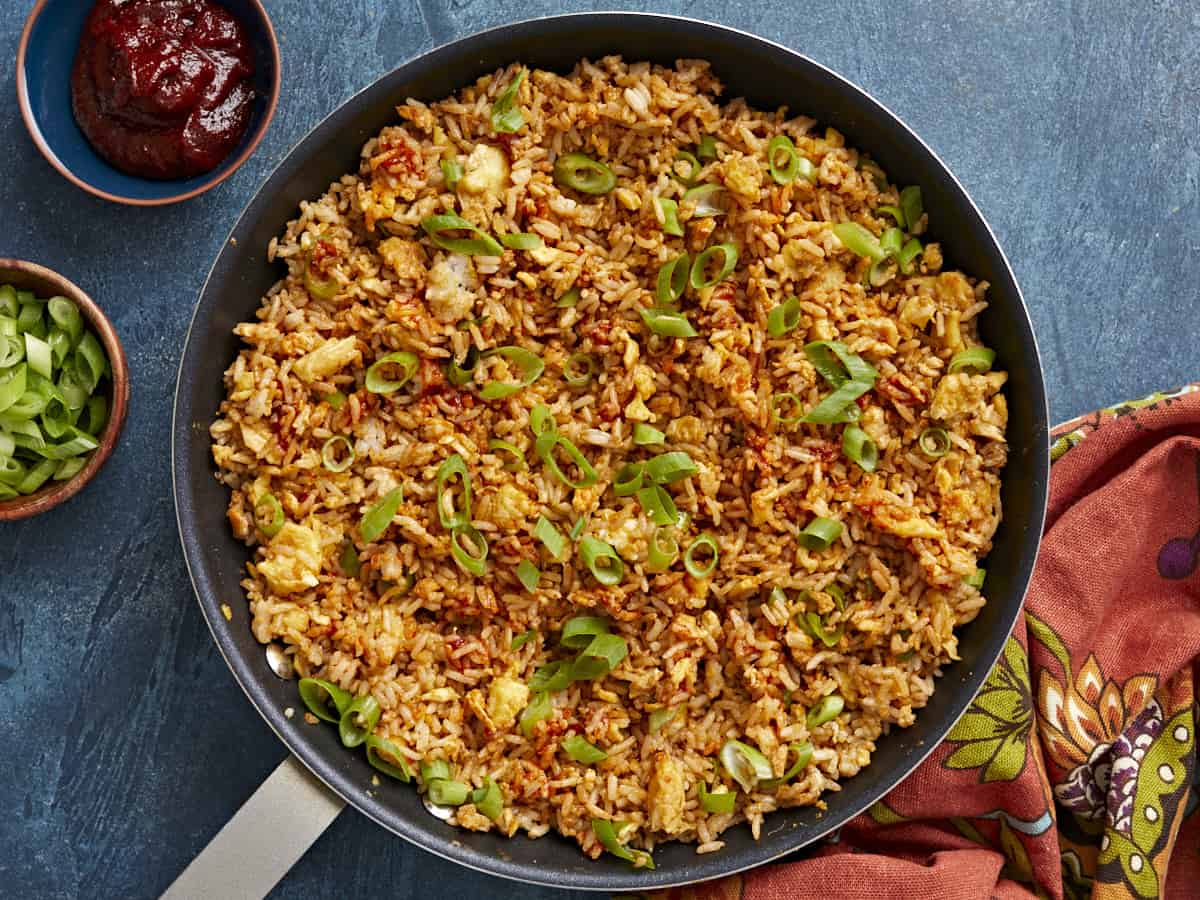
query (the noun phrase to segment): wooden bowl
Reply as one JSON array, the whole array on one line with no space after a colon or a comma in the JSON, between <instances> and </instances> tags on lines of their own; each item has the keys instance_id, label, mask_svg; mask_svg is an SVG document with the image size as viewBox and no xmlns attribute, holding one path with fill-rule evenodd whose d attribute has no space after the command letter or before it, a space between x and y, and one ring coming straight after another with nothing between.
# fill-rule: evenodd
<instances>
[{"instance_id":1,"label":"wooden bowl","mask_svg":"<svg viewBox=\"0 0 1200 900\"><path fill-rule=\"evenodd\" d=\"M32 290L40 300L62 295L76 303L86 323L103 345L112 369L112 378L107 381L107 397L109 408L109 421L98 439L100 443L81 471L69 480L49 483L31 495L0 501L0 521L18 520L36 515L59 505L78 493L94 477L110 456L116 446L126 418L129 390L128 368L124 352L114 328L100 308L87 294L71 281L47 268L27 261L0 258L0 284L11 284L21 290Z\"/></svg>"}]
</instances>

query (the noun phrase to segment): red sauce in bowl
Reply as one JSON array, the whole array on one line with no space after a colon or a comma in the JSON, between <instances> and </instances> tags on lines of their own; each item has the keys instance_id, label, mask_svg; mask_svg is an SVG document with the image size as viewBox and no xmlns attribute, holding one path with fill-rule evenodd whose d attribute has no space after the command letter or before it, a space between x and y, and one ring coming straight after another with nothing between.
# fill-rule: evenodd
<instances>
[{"instance_id":1,"label":"red sauce in bowl","mask_svg":"<svg viewBox=\"0 0 1200 900\"><path fill-rule=\"evenodd\" d=\"M174 179L199 175L215 168L236 148L249 123L254 96L251 80L254 70L253 55L241 23L226 10L206 0L99 0L86 20L70 81L75 120L95 150L117 169L136 176L157 179Z\"/></svg>"}]
</instances>

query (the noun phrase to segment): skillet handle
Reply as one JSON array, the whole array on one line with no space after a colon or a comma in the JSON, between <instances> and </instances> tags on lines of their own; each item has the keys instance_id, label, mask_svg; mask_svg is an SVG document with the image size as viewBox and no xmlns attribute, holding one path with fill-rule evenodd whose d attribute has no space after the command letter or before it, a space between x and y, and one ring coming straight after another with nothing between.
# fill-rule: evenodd
<instances>
[{"instance_id":1,"label":"skillet handle","mask_svg":"<svg viewBox=\"0 0 1200 900\"><path fill-rule=\"evenodd\" d=\"M293 756L289 755L263 783L162 895L162 900L211 900L262 900L344 809L346 803L317 779Z\"/></svg>"}]
</instances>

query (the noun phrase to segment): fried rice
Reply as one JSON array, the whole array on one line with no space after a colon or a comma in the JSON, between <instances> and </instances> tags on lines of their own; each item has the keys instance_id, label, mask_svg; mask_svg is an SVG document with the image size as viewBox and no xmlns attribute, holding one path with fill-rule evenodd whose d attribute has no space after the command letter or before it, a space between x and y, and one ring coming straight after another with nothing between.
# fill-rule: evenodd
<instances>
[{"instance_id":1,"label":"fried rice","mask_svg":"<svg viewBox=\"0 0 1200 900\"><path fill-rule=\"evenodd\" d=\"M719 100L723 88L704 61L681 60L671 69L608 57L563 74L531 69L513 98L524 120L513 134L493 130L493 104L523 69L502 69L438 103L404 102L395 123L365 144L359 168L307 203L266 252L288 272L263 298L256 320L235 328L246 345L225 375L227 398L211 431L218 476L231 489L228 522L253 552L245 580L255 638L283 646L297 672L376 699L383 712L376 728L410 764L443 759L468 788L498 784L504 806L491 818L470 802L454 807L450 821L467 829L568 835L591 857L603 851L592 820L623 821L623 842L647 850L666 840L694 841L699 853L719 850L724 829L746 821L756 837L772 809L816 804L868 764L880 735L910 725L932 694L940 665L957 658L955 627L974 618L985 602L974 577L1000 519L1000 474L1006 458L1004 372L947 372L954 355L977 345L976 316L986 307L986 284L944 268L939 245L926 239L927 216L903 225L923 246L909 273L872 267L834 235L834 223L856 222L877 237L893 226L900 195L876 164L811 119ZM718 561L710 575L678 559L663 572L648 563L656 528L636 496L615 496L611 485L620 468L668 452L686 452L696 471L665 487L682 516L662 539L684 548L705 533L715 539ZM814 424L780 413L779 397L809 411L832 392L804 346L834 340L879 373L849 414L878 448L878 465L868 472L842 452L843 424ZM665 262L725 241L738 248L729 276L678 301L697 337L654 335L642 320ZM628 652L608 673L549 692L548 716L529 723L535 671L576 654L558 639L567 620L599 616ZM438 471L454 453L464 460L473 491L470 520L488 546L483 575L458 564L438 507ZM453 211L489 235L536 234L542 246L488 257L439 248L421 221ZM538 457L529 414L540 405L596 472L596 483L573 488ZM582 193L555 181L554 161L570 151L607 163L617 182L607 194ZM485 400L481 386L522 374L488 349L521 346L545 363L541 377L507 397ZM758 749L776 777L740 785L717 759L730 739ZM396 350L416 354L414 377L389 394L365 387L366 368ZM780 184L768 169L767 143L786 134L813 173ZM610 544L624 564L617 584L600 583L580 555L579 542L589 537ZM362 517L397 487L404 497L379 538L363 540ZM705 216L683 199L687 182L721 184L719 214ZM775 339L767 329L769 312L788 297L799 299L796 328ZM843 525L830 547L806 546L797 534L817 517ZM533 532L543 516L569 543L560 561ZM585 765L563 750L568 737L581 736L607 756ZM699 789L737 792L732 812L707 812ZM662 198L677 201L683 237L664 234ZM447 378L450 363L465 367L470 347L485 355L460 385ZM663 431L665 443L641 447L631 439L638 423ZM577 353L596 371L588 381L563 375ZM716 157L676 164L711 135ZM808 714L834 695L843 709L825 722ZM920 446L929 429L945 429L945 442L931 454ZM812 757L788 782L778 782L807 744ZM538 568L532 591L517 576L522 560ZM507 441L525 455L523 466L493 441ZM578 485L582 466L562 473Z\"/></svg>"}]
</instances>

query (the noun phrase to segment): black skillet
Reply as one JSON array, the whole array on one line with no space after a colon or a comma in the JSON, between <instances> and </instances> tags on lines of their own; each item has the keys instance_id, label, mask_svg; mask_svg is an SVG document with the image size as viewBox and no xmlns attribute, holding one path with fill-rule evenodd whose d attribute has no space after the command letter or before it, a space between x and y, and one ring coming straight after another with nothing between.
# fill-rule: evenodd
<instances>
[{"instance_id":1,"label":"black skillet","mask_svg":"<svg viewBox=\"0 0 1200 900\"><path fill-rule=\"evenodd\" d=\"M652 14L582 13L516 23L471 36L429 52L386 75L334 111L285 158L244 210L214 264L199 299L179 371L173 430L173 471L178 520L183 547L199 602L220 650L246 694L290 750L328 786L369 818L421 847L484 873L562 888L626 891L683 884L722 876L775 859L831 833L895 786L936 746L971 701L999 654L1021 607L1039 543L1049 480L1047 408L1039 357L1026 308L1008 263L980 212L941 161L902 121L861 90L830 70L786 48L749 34L698 21ZM828 798L827 812L807 808L772 813L756 842L745 825L725 832L722 851L698 857L691 846L669 843L655 852L655 871L635 871L610 855L593 862L572 843L556 836L511 839L455 829L428 814L412 787L389 782L375 789L364 756L341 748L334 728L315 728L283 715L284 708L298 705L295 684L276 677L250 631L240 582L248 552L231 536L225 517L228 492L214 479L207 432L223 395L222 374L240 348L231 331L238 322L252 319L261 297L282 272L265 260L265 246L296 213L299 202L320 195L340 174L357 169L362 142L395 120L394 107L408 96L433 101L512 61L566 72L581 58L612 54L669 64L681 57L708 59L727 87L726 97L744 96L757 108L791 107L843 132L851 145L869 152L898 184L921 184L932 227L951 265L990 283L990 307L982 317L982 338L997 351L997 366L1008 371L1010 459L1004 477L1004 518L988 562L988 603L978 618L960 631L961 662L947 667L934 696L912 727L882 738L870 766ZM221 614L223 602L233 608L232 622Z\"/></svg>"}]
</instances>

